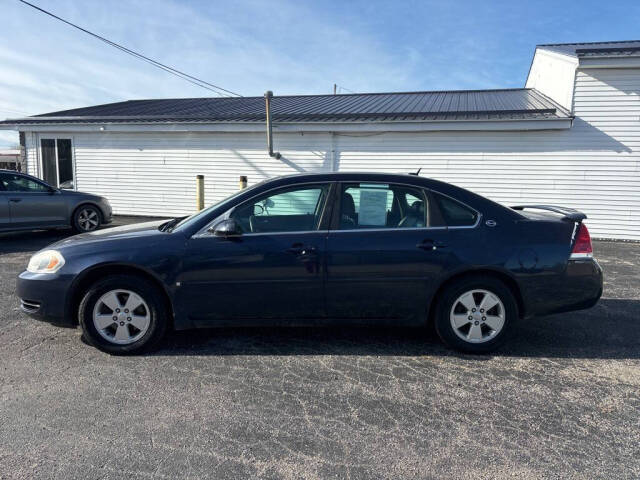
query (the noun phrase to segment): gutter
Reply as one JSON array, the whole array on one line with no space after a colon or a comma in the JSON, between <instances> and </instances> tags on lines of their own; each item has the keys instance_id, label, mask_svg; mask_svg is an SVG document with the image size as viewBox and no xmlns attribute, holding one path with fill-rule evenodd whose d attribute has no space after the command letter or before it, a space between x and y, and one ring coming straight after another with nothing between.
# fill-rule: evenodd
<instances>
[{"instance_id":1,"label":"gutter","mask_svg":"<svg viewBox=\"0 0 640 480\"><path fill-rule=\"evenodd\" d=\"M279 132L415 132L442 131L516 131L539 130L559 130L571 128L574 117L570 116L563 118L473 120L469 121L457 120L424 121L332 122L279 122L271 127ZM35 122L14 124L0 123L0 130L36 131L45 132L145 132L249 132L264 133L265 127L263 122L138 122L122 123L107 122L83 123L79 122L69 123L53 123Z\"/></svg>"}]
</instances>

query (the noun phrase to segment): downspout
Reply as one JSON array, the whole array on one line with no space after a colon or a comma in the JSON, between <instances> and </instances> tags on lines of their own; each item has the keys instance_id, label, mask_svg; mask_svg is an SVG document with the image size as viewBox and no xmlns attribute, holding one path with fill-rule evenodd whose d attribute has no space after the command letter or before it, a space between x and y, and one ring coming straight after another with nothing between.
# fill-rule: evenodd
<instances>
[{"instance_id":1,"label":"downspout","mask_svg":"<svg viewBox=\"0 0 640 480\"><path fill-rule=\"evenodd\" d=\"M271 100L273 96L273 91L267 91L264 95L265 99L266 109L266 116L267 138L267 145L269 156L277 159L281 158L280 152L273 152L273 135L272 130L271 107Z\"/></svg>"}]
</instances>

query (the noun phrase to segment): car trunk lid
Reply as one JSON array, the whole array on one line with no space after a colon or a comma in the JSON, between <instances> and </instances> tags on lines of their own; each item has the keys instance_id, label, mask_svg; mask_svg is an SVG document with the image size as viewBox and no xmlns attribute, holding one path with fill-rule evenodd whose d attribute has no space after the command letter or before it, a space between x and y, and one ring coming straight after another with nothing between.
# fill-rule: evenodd
<instances>
[{"instance_id":1,"label":"car trunk lid","mask_svg":"<svg viewBox=\"0 0 640 480\"><path fill-rule=\"evenodd\" d=\"M586 226L583 222L588 216L580 211L575 209L550 205L520 205L511 207L511 208L517 211L528 221L535 222L540 222L562 224L567 225L563 230L570 248L569 259L578 259L588 257L592 257L592 246L589 232Z\"/></svg>"}]
</instances>

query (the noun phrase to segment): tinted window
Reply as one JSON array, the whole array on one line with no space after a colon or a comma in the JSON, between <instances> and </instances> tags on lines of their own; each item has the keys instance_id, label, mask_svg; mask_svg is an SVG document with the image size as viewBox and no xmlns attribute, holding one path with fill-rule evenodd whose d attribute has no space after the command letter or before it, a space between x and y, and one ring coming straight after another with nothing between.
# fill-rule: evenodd
<instances>
[{"instance_id":1,"label":"tinted window","mask_svg":"<svg viewBox=\"0 0 640 480\"><path fill-rule=\"evenodd\" d=\"M40 142L41 148L42 168L43 178L48 184L63 188L74 189L74 176L71 139L49 139L43 138Z\"/></svg>"},{"instance_id":2,"label":"tinted window","mask_svg":"<svg viewBox=\"0 0 640 480\"><path fill-rule=\"evenodd\" d=\"M73 163L72 158L71 143L71 139L57 139L58 168L59 173L58 186L61 188L74 189Z\"/></svg>"},{"instance_id":3,"label":"tinted window","mask_svg":"<svg viewBox=\"0 0 640 480\"><path fill-rule=\"evenodd\" d=\"M357 184L345 184L341 186L340 209L340 229L393 228L420 228L428 225L425 206L425 197L421 189L402 185L375 183L359 183Z\"/></svg>"},{"instance_id":4,"label":"tinted window","mask_svg":"<svg viewBox=\"0 0 640 480\"><path fill-rule=\"evenodd\" d=\"M473 210L457 201L445 196L433 192L433 196L438 206L443 219L447 226L471 226L476 223L478 214Z\"/></svg>"},{"instance_id":5,"label":"tinted window","mask_svg":"<svg viewBox=\"0 0 640 480\"><path fill-rule=\"evenodd\" d=\"M22 176L13 174L4 174L0 174L0 182L6 191L15 192L45 192L49 190L47 186Z\"/></svg>"},{"instance_id":6,"label":"tinted window","mask_svg":"<svg viewBox=\"0 0 640 480\"><path fill-rule=\"evenodd\" d=\"M55 139L41 139L42 170L42 178L48 183L52 185L58 185L57 177L56 154Z\"/></svg>"},{"instance_id":7,"label":"tinted window","mask_svg":"<svg viewBox=\"0 0 640 480\"><path fill-rule=\"evenodd\" d=\"M316 230L319 225L322 209L328 190L328 185L307 185L302 187L284 189L255 198L235 209L230 216L239 224L244 233L259 233L305 231Z\"/></svg>"}]
</instances>

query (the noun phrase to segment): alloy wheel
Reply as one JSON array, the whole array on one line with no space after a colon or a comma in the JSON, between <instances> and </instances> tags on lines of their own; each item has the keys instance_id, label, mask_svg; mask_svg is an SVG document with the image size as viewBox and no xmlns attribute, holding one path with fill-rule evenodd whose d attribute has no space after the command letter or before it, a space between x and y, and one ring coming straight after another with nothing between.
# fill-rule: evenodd
<instances>
[{"instance_id":1,"label":"alloy wheel","mask_svg":"<svg viewBox=\"0 0 640 480\"><path fill-rule=\"evenodd\" d=\"M469 343L484 343L496 337L504 327L505 321L505 308L499 297L490 291L482 289L475 289L466 292L459 296L452 306L450 313L450 320L453 330L458 337Z\"/></svg>"},{"instance_id":2,"label":"alloy wheel","mask_svg":"<svg viewBox=\"0 0 640 480\"><path fill-rule=\"evenodd\" d=\"M98 213L95 209L89 208L85 208L80 211L78 215L78 223L81 229L86 232L95 230L99 224L99 220Z\"/></svg>"},{"instance_id":3,"label":"alloy wheel","mask_svg":"<svg viewBox=\"0 0 640 480\"><path fill-rule=\"evenodd\" d=\"M109 342L121 345L127 345L133 343L142 338L149 328L151 319L149 307L143 298L130 290L119 289L109 291L100 297L95 305L93 313L93 323L98 333Z\"/></svg>"}]
</instances>

